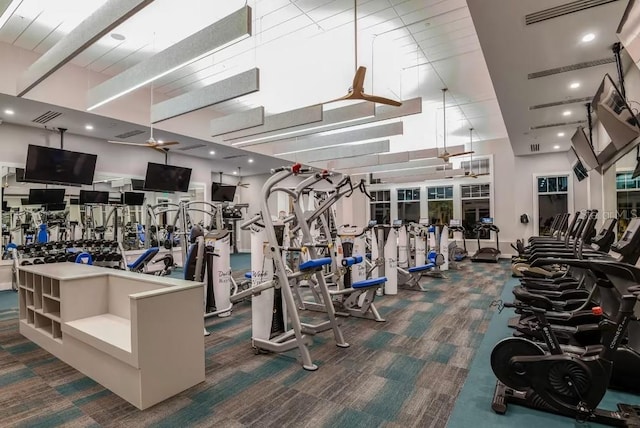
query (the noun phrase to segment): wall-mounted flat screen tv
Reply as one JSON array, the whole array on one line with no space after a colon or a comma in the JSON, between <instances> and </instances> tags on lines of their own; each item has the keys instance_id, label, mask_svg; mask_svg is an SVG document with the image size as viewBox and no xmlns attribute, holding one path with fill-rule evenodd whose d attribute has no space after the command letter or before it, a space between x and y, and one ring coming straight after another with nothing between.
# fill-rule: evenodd
<instances>
[{"instance_id":1,"label":"wall-mounted flat screen tv","mask_svg":"<svg viewBox=\"0 0 640 428\"><path fill-rule=\"evenodd\" d=\"M153 163L149 162L146 170L144 190L166 192L188 192L192 169L188 168Z\"/></svg>"},{"instance_id":2,"label":"wall-mounted flat screen tv","mask_svg":"<svg viewBox=\"0 0 640 428\"><path fill-rule=\"evenodd\" d=\"M605 129L615 147L619 151L623 149L636 138L640 135L640 128L636 116L630 108L610 76L606 74L592 101L592 108L595 112L598 119Z\"/></svg>"},{"instance_id":3,"label":"wall-mounted flat screen tv","mask_svg":"<svg viewBox=\"0 0 640 428\"><path fill-rule=\"evenodd\" d=\"M236 186L230 185L224 185L216 183L212 183L211 188L211 201L216 202L233 202L235 195L236 190Z\"/></svg>"},{"instance_id":4,"label":"wall-mounted flat screen tv","mask_svg":"<svg viewBox=\"0 0 640 428\"><path fill-rule=\"evenodd\" d=\"M94 177L97 155L83 153L47 147L32 145L28 145L27 157L24 175L24 179L29 182L50 183L59 183L79 185L84 184L92 185Z\"/></svg>"},{"instance_id":5,"label":"wall-mounted flat screen tv","mask_svg":"<svg viewBox=\"0 0 640 428\"><path fill-rule=\"evenodd\" d=\"M29 191L28 205L39 205L56 204L63 203L65 194L65 189L41 189L31 188Z\"/></svg>"},{"instance_id":6,"label":"wall-mounted flat screen tv","mask_svg":"<svg viewBox=\"0 0 640 428\"><path fill-rule=\"evenodd\" d=\"M132 190L137 191L145 190L144 189L144 180L140 179L131 179L131 182Z\"/></svg>"},{"instance_id":7,"label":"wall-mounted flat screen tv","mask_svg":"<svg viewBox=\"0 0 640 428\"><path fill-rule=\"evenodd\" d=\"M134 192L125 192L123 195L122 199L122 203L126 205L133 206L142 206L144 203L145 194L144 193Z\"/></svg>"},{"instance_id":8,"label":"wall-mounted flat screen tv","mask_svg":"<svg viewBox=\"0 0 640 428\"><path fill-rule=\"evenodd\" d=\"M88 204L109 204L109 192L105 191L96 191L80 190L79 198L79 202L81 205Z\"/></svg>"},{"instance_id":9,"label":"wall-mounted flat screen tv","mask_svg":"<svg viewBox=\"0 0 640 428\"><path fill-rule=\"evenodd\" d=\"M577 155L589 169L595 169L600 166L596 155L583 127L578 127L571 139L572 145Z\"/></svg>"}]
</instances>

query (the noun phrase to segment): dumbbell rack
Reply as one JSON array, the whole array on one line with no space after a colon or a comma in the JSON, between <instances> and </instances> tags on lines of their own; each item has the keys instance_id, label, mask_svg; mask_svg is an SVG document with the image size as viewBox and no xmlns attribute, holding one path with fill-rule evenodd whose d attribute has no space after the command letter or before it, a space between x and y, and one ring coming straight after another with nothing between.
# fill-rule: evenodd
<instances>
[{"instance_id":1,"label":"dumbbell rack","mask_svg":"<svg viewBox=\"0 0 640 428\"><path fill-rule=\"evenodd\" d=\"M60 282L56 279L19 270L19 314L21 322L26 324L61 344L62 342L62 337L60 313Z\"/></svg>"}]
</instances>

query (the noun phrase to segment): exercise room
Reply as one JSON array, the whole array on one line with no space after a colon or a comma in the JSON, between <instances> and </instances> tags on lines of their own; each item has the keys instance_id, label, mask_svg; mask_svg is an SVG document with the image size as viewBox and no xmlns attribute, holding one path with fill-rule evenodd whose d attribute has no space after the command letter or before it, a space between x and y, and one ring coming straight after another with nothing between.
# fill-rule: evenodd
<instances>
[{"instance_id":1,"label":"exercise room","mask_svg":"<svg viewBox=\"0 0 640 428\"><path fill-rule=\"evenodd\" d=\"M640 2L636 0L0 0L0 225L0 426L9 427L274 427L345 428L640 427Z\"/></svg>"}]
</instances>

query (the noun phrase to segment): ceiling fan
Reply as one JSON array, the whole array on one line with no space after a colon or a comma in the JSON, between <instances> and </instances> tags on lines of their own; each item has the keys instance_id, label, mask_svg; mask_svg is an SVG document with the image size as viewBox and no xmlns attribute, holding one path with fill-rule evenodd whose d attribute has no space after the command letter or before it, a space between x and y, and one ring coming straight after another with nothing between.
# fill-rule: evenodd
<instances>
[{"instance_id":1,"label":"ceiling fan","mask_svg":"<svg viewBox=\"0 0 640 428\"><path fill-rule=\"evenodd\" d=\"M153 134L154 130L152 121L150 124L150 138L146 142L142 144L129 142L120 141L108 140L109 143L115 144L135 146L142 147L147 147L163 153L165 154L165 160L168 150L168 146L176 145L181 143L174 141L170 141L156 140ZM153 105L153 82L151 85L150 110Z\"/></svg>"},{"instance_id":2,"label":"ceiling fan","mask_svg":"<svg viewBox=\"0 0 640 428\"><path fill-rule=\"evenodd\" d=\"M464 174L457 175L449 178L477 178L483 176L489 175L489 173L477 173L473 172L473 152L474 154L472 143L473 142L472 135L474 128L469 128L470 136L470 151L465 153L470 154L469 169L468 171L464 171Z\"/></svg>"},{"instance_id":3,"label":"ceiling fan","mask_svg":"<svg viewBox=\"0 0 640 428\"><path fill-rule=\"evenodd\" d=\"M475 153L472 151L470 151L452 154L447 151L446 144L446 139L447 135L446 128L446 93L449 88L442 88L443 100L443 141L444 151L437 157L444 160L444 162L448 162L451 157L461 156Z\"/></svg>"},{"instance_id":4,"label":"ceiling fan","mask_svg":"<svg viewBox=\"0 0 640 428\"><path fill-rule=\"evenodd\" d=\"M241 169L241 167L238 167L238 171L237 174L239 178L239 180L236 184L236 187L240 187L245 188L249 187L250 183L246 183L242 182Z\"/></svg>"},{"instance_id":5,"label":"ceiling fan","mask_svg":"<svg viewBox=\"0 0 640 428\"><path fill-rule=\"evenodd\" d=\"M357 14L357 0L354 0L354 34L355 56L356 73L355 73L352 85L344 96L327 102L328 103L344 100L361 100L393 106L397 107L402 105L402 103L391 99L365 93L364 88L364 84L366 71L366 67L362 66L358 66L358 59Z\"/></svg>"}]
</instances>

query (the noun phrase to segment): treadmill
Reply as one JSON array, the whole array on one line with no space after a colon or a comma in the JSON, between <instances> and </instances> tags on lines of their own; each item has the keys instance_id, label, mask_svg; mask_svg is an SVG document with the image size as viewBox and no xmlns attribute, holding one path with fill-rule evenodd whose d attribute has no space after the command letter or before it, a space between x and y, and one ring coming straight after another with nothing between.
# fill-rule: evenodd
<instances>
[{"instance_id":1,"label":"treadmill","mask_svg":"<svg viewBox=\"0 0 640 428\"><path fill-rule=\"evenodd\" d=\"M493 218L482 218L480 223L474 228L476 234L478 245L478 249L475 254L471 257L471 261L474 262L497 263L501 254L499 247L499 228L494 225ZM484 230L491 232L491 231L495 232L496 240L496 244L495 248L491 247L481 247L480 235Z\"/></svg>"}]
</instances>

